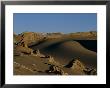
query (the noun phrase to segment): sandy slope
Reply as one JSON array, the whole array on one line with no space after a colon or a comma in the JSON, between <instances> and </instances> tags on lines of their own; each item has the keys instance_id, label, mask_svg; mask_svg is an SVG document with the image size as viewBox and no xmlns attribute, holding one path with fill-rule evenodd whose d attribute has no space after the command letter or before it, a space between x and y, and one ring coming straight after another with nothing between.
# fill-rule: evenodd
<instances>
[{"instance_id":1,"label":"sandy slope","mask_svg":"<svg viewBox=\"0 0 110 88\"><path fill-rule=\"evenodd\" d=\"M14 75L57 75L54 73L48 73L45 71L49 70L50 66L54 65L60 67L61 69L62 70L69 75L87 75L83 72L83 68L79 66L77 60L75 62L73 68L71 67L68 68L62 65L57 63L58 62L54 63L56 62L50 62L49 63L48 58L41 58L38 56L15 56L14 59ZM83 65L80 61L80 65L84 66Z\"/></svg>"},{"instance_id":2,"label":"sandy slope","mask_svg":"<svg viewBox=\"0 0 110 88\"><path fill-rule=\"evenodd\" d=\"M48 60L46 59L35 56L15 56L14 59L14 74L17 75L31 75L29 74L34 75L46 75L45 70L49 69L48 68L48 64L44 64L48 62Z\"/></svg>"},{"instance_id":3,"label":"sandy slope","mask_svg":"<svg viewBox=\"0 0 110 88\"><path fill-rule=\"evenodd\" d=\"M55 39L53 40L48 40L44 42L43 42L38 45L31 46L31 48L35 50L39 49L41 52L41 53L45 54L49 55L48 54L54 57L55 59L56 60L65 65L66 64L71 60L74 58L78 59L88 66L91 66L96 68L97 64L97 56L96 52L91 51L85 48L79 43L76 41L65 39L67 40L61 39Z\"/></svg>"}]
</instances>

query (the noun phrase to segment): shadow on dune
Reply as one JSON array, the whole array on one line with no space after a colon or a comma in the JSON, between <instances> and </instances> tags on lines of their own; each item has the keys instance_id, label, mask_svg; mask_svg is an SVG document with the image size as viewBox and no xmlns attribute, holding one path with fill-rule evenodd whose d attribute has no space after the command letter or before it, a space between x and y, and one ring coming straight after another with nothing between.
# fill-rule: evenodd
<instances>
[{"instance_id":1,"label":"shadow on dune","mask_svg":"<svg viewBox=\"0 0 110 88\"><path fill-rule=\"evenodd\" d=\"M65 65L66 64L74 58L77 58L81 60L79 61L81 61L88 66L97 68L97 53L95 52L94 51L96 51L96 47L95 50L91 51L92 50L89 50L86 48L90 46L90 48L88 49L93 49L91 48L92 43L93 42L90 42L91 44L91 45L89 43L88 46L86 43L88 43L87 39L86 41L85 39L85 43L83 43L82 45L82 42L80 42L84 40L79 41L77 40L78 41L68 40L59 41L61 40L56 41L52 40L53 41L46 41L40 44L41 45L36 45L35 47L35 45L31 47L31 48L35 50L39 49L41 52L42 53L44 54L53 56L55 59L56 60ZM88 40L90 41L91 41L92 40ZM85 46L84 44L85 44L86 44Z\"/></svg>"},{"instance_id":2,"label":"shadow on dune","mask_svg":"<svg viewBox=\"0 0 110 88\"><path fill-rule=\"evenodd\" d=\"M78 42L84 47L89 50L96 52L97 52L97 40L75 40Z\"/></svg>"}]
</instances>

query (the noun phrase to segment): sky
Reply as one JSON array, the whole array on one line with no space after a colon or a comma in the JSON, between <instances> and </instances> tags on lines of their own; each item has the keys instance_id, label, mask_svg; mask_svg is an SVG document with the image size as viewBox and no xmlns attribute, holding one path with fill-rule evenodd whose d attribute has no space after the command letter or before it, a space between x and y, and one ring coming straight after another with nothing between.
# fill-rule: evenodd
<instances>
[{"instance_id":1,"label":"sky","mask_svg":"<svg viewBox=\"0 0 110 88\"><path fill-rule=\"evenodd\" d=\"M23 32L47 32L45 33L50 32L61 32L65 33L78 32L95 31L97 31L97 14L95 13L14 13L13 19L14 23L13 24L13 28L15 33L19 34Z\"/></svg>"}]
</instances>

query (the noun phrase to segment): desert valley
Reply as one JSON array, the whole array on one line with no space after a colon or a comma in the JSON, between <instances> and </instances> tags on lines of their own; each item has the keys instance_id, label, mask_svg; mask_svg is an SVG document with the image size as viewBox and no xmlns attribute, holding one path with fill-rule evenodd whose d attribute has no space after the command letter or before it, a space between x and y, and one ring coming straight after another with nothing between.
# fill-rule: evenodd
<instances>
[{"instance_id":1,"label":"desert valley","mask_svg":"<svg viewBox=\"0 0 110 88\"><path fill-rule=\"evenodd\" d=\"M91 31L89 32L84 32L68 33L66 34L58 32L51 33L47 33L29 32L23 32L19 34L14 33L14 40L13 38L14 44L14 57L13 61L14 71L13 75L97 75L97 32L95 31Z\"/></svg>"}]
</instances>

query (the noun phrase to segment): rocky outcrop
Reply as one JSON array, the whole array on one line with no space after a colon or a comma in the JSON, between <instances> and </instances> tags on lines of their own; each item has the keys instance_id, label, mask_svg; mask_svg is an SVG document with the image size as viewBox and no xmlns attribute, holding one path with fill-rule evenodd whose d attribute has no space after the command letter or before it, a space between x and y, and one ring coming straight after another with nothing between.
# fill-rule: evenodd
<instances>
[{"instance_id":1,"label":"rocky outcrop","mask_svg":"<svg viewBox=\"0 0 110 88\"><path fill-rule=\"evenodd\" d=\"M75 59L73 66L70 68L74 69L78 69L82 70L86 68L85 67L83 63L80 62L82 61L76 60Z\"/></svg>"},{"instance_id":2,"label":"rocky outcrop","mask_svg":"<svg viewBox=\"0 0 110 88\"><path fill-rule=\"evenodd\" d=\"M33 50L29 48L21 46L16 46L16 48L14 50L14 55L32 55L33 54Z\"/></svg>"},{"instance_id":3,"label":"rocky outcrop","mask_svg":"<svg viewBox=\"0 0 110 88\"><path fill-rule=\"evenodd\" d=\"M34 57L35 56L37 56L41 58L45 57L45 55L41 54L39 50L33 50Z\"/></svg>"},{"instance_id":4,"label":"rocky outcrop","mask_svg":"<svg viewBox=\"0 0 110 88\"><path fill-rule=\"evenodd\" d=\"M20 34L15 37L16 40L18 45L23 45L20 43L23 43L28 46L30 44L34 42L40 41L45 38L44 37L44 36L41 35L43 34L31 32L24 32Z\"/></svg>"},{"instance_id":5,"label":"rocky outcrop","mask_svg":"<svg viewBox=\"0 0 110 88\"><path fill-rule=\"evenodd\" d=\"M75 39L79 40L78 39L82 40L80 39L85 40L97 40L97 32L95 31L92 31L88 32L79 32L66 34L65 34L64 38L66 35L66 37Z\"/></svg>"},{"instance_id":6,"label":"rocky outcrop","mask_svg":"<svg viewBox=\"0 0 110 88\"><path fill-rule=\"evenodd\" d=\"M81 69L81 70L85 69L85 67L83 63L80 63L82 62L77 59L72 59L65 67L74 69L78 68L76 69Z\"/></svg>"},{"instance_id":7,"label":"rocky outcrop","mask_svg":"<svg viewBox=\"0 0 110 88\"><path fill-rule=\"evenodd\" d=\"M44 38L43 37L40 33L28 32L23 32L23 33L16 35L14 32L14 49L15 53L14 51L15 55L23 55L21 54L29 55L33 54L33 50L27 46L29 45L29 44L33 42L40 41ZM38 52L35 54L40 55L40 52L35 51Z\"/></svg>"},{"instance_id":8,"label":"rocky outcrop","mask_svg":"<svg viewBox=\"0 0 110 88\"><path fill-rule=\"evenodd\" d=\"M85 74L90 75L97 75L97 73L96 69L92 68L87 68L83 70L85 73Z\"/></svg>"},{"instance_id":9,"label":"rocky outcrop","mask_svg":"<svg viewBox=\"0 0 110 88\"><path fill-rule=\"evenodd\" d=\"M82 72L86 74L87 75L96 75L97 73L96 69L87 67L80 61L78 59L74 59L68 63L65 67L70 68L74 70L77 70Z\"/></svg>"},{"instance_id":10,"label":"rocky outcrop","mask_svg":"<svg viewBox=\"0 0 110 88\"><path fill-rule=\"evenodd\" d=\"M47 33L46 36L48 39L54 39L61 38L64 34L60 32L57 32L53 33Z\"/></svg>"},{"instance_id":11,"label":"rocky outcrop","mask_svg":"<svg viewBox=\"0 0 110 88\"><path fill-rule=\"evenodd\" d=\"M54 63L55 62L54 58L50 56L48 59L48 60L50 63Z\"/></svg>"},{"instance_id":12,"label":"rocky outcrop","mask_svg":"<svg viewBox=\"0 0 110 88\"><path fill-rule=\"evenodd\" d=\"M63 69L58 66L52 65L48 68L50 69L45 72L49 73L53 73L57 75L68 75L68 73L66 73L62 70Z\"/></svg>"}]
</instances>

